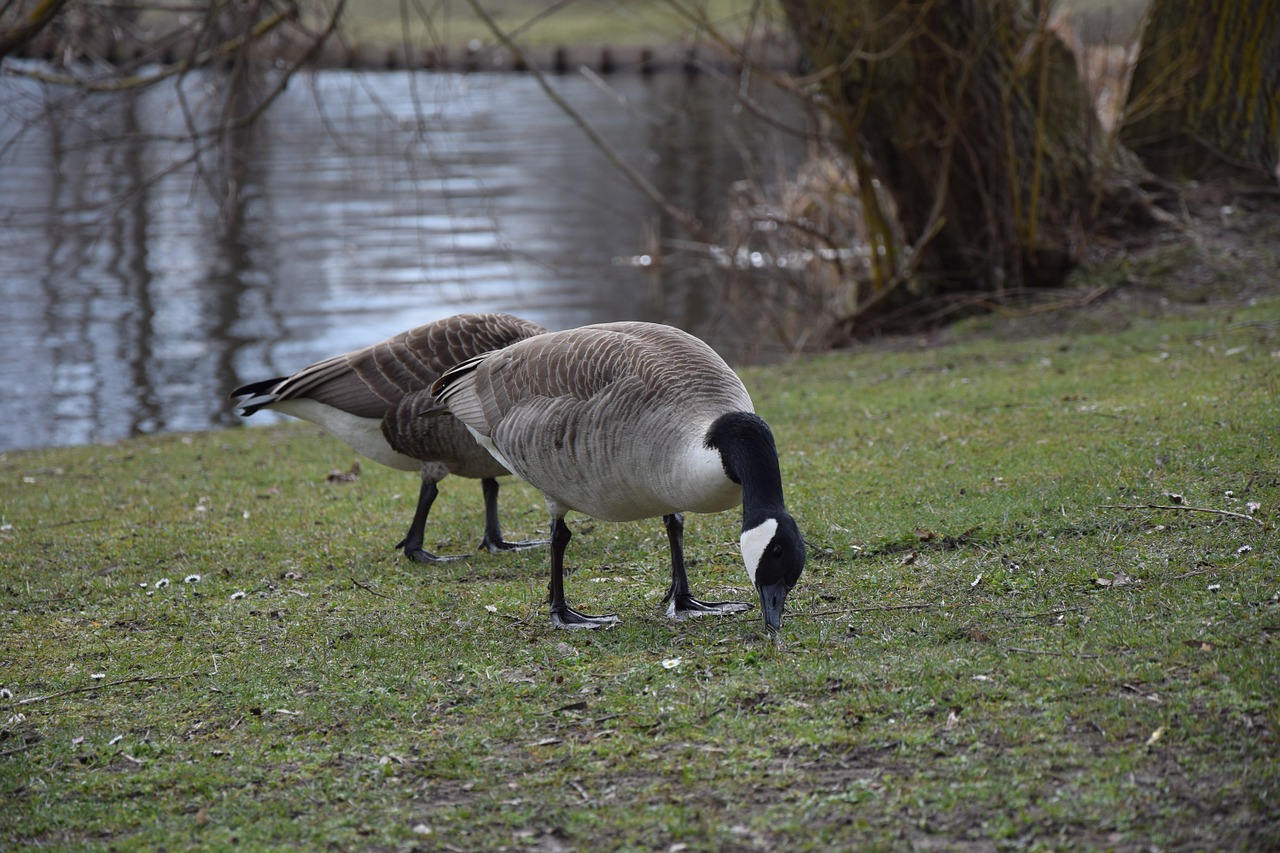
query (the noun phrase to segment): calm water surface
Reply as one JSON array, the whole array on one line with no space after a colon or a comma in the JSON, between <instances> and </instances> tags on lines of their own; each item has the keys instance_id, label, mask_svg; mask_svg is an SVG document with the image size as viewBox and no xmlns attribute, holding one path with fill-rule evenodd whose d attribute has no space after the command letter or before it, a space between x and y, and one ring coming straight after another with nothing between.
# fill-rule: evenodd
<instances>
[{"instance_id":1,"label":"calm water surface","mask_svg":"<svg viewBox=\"0 0 1280 853\"><path fill-rule=\"evenodd\" d=\"M146 433L214 428L239 422L225 396L240 382L291 372L321 358L371 343L417 324L462 311L510 310L553 328L624 318L669 322L703 335L732 360L754 352L746 336L716 321L715 281L704 264L669 259L660 278L632 261L675 232L527 76L323 72L296 78L260 124L203 152L200 170L192 162L182 102L195 111L214 82L190 77L180 100L172 90L71 100L66 93L9 76L0 81L0 450L109 441ZM636 166L668 196L709 223L718 219L735 180L787 172L800 154L796 140L744 116L712 81L675 76L610 78L606 88L572 74L553 83ZM227 164L238 158L244 168L227 202Z\"/></svg>"}]
</instances>

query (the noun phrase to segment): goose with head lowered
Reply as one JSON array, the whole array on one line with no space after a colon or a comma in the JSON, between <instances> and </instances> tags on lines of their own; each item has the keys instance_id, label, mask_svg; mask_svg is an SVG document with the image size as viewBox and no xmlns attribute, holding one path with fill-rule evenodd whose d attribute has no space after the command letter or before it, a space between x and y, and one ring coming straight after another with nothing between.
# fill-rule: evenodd
<instances>
[{"instance_id":1,"label":"goose with head lowered","mask_svg":"<svg viewBox=\"0 0 1280 853\"><path fill-rule=\"evenodd\" d=\"M429 387L450 367L469 358L548 331L541 326L507 314L461 314L422 325L368 347L315 363L288 377L279 377L243 385L232 392L244 417L265 408L316 423L366 457L395 469L420 471L421 484L416 511L405 538L397 545L408 557L421 563L445 559L423 549L426 520L438 493L437 483L449 474L481 480L485 509L485 529L481 547L493 552L545 544L545 540L509 543L502 536L497 509L498 484L495 478L509 473L491 454L479 446L466 427L452 417L424 419L417 414L434 403Z\"/></svg>"},{"instance_id":2,"label":"goose with head lowered","mask_svg":"<svg viewBox=\"0 0 1280 853\"><path fill-rule=\"evenodd\" d=\"M589 616L569 607L563 590L564 552L572 535L563 518L570 510L613 522L662 516L671 550L671 583L666 596L669 616L680 617L745 610L747 602L702 602L691 595L683 557L683 512L712 513L742 505L741 550L746 570L758 592L765 625L772 632L780 627L785 599L800 577L805 561L805 543L785 505L777 451L770 428L754 411L752 401L737 374L702 340L672 327L636 321L593 325L537 336L458 364L431 386L440 409L450 411L509 470L543 492L551 518L550 609L555 628L596 627L617 623L617 615Z\"/></svg>"}]
</instances>

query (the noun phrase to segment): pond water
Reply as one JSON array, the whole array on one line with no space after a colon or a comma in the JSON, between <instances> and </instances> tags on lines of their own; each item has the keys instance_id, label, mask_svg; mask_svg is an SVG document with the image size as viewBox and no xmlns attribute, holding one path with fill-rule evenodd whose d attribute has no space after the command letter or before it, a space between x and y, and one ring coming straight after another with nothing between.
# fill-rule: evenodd
<instances>
[{"instance_id":1,"label":"pond water","mask_svg":"<svg viewBox=\"0 0 1280 853\"><path fill-rule=\"evenodd\" d=\"M555 329L620 318L668 322L702 335L734 362L762 355L758 340L718 320L716 279L708 264L670 248L677 232L528 75L325 71L296 76L259 123L204 146L197 167L186 131L219 81L189 75L179 97L173 87L135 95L78 96L16 77L0 79L0 450L109 441L147 433L215 428L240 422L226 396L238 383L292 372L318 359L363 346L420 323L463 311L509 310ZM752 118L713 80L679 75L613 77L603 81L568 74L551 82L621 155L678 205L709 223L721 218L735 181L765 181L791 171L803 151L795 136ZM665 246L661 274L637 260Z\"/></svg>"}]
</instances>

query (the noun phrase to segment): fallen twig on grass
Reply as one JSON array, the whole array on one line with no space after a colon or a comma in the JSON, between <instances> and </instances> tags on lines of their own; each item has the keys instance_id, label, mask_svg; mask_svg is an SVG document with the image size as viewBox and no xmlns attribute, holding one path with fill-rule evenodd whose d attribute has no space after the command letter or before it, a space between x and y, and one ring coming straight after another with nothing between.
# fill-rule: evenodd
<instances>
[{"instance_id":1,"label":"fallen twig on grass","mask_svg":"<svg viewBox=\"0 0 1280 853\"><path fill-rule=\"evenodd\" d=\"M1231 511L1186 505L1164 505L1148 503L1133 505L1101 505L1101 508L1108 509L1135 510L1167 510L1197 512L1209 513L1249 520L1265 528L1266 525L1264 521L1253 516Z\"/></svg>"},{"instance_id":2,"label":"fallen twig on grass","mask_svg":"<svg viewBox=\"0 0 1280 853\"><path fill-rule=\"evenodd\" d=\"M352 577L350 579L353 585L370 593L371 594L384 599L392 600L392 597L381 593L364 584Z\"/></svg>"},{"instance_id":3,"label":"fallen twig on grass","mask_svg":"<svg viewBox=\"0 0 1280 853\"><path fill-rule=\"evenodd\" d=\"M40 696L30 697L16 701L14 705L24 705L84 692L96 692L111 687L134 683L148 683L182 679L201 674L197 672L190 672L176 675L162 676L137 676L104 683L98 685L90 684Z\"/></svg>"},{"instance_id":4,"label":"fallen twig on grass","mask_svg":"<svg viewBox=\"0 0 1280 853\"><path fill-rule=\"evenodd\" d=\"M1079 611L1082 608L1074 607L1064 607L1028 614L1005 614L1008 618L1025 619L1036 619L1051 616L1061 616L1071 612Z\"/></svg>"},{"instance_id":5,"label":"fallen twig on grass","mask_svg":"<svg viewBox=\"0 0 1280 853\"><path fill-rule=\"evenodd\" d=\"M1028 649L1020 647L1008 647L1004 650L1011 653L1018 653L1030 655L1071 657L1079 659L1095 659L1101 657L1101 655L1095 654L1058 652L1045 650Z\"/></svg>"},{"instance_id":6,"label":"fallen twig on grass","mask_svg":"<svg viewBox=\"0 0 1280 853\"><path fill-rule=\"evenodd\" d=\"M840 615L859 612L886 611L917 609L949 606L944 603L931 602L927 603L880 606L868 606L834 610L811 612L797 611L788 613L788 618L801 617L813 617L835 615Z\"/></svg>"}]
</instances>

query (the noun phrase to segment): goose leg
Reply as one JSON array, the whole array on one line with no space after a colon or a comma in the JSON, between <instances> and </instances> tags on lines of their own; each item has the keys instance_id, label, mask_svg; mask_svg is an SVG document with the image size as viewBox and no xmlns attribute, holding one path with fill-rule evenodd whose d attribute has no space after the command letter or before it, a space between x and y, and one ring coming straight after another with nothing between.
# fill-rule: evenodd
<instances>
[{"instance_id":1,"label":"goose leg","mask_svg":"<svg viewBox=\"0 0 1280 853\"><path fill-rule=\"evenodd\" d=\"M530 548L547 544L548 540L540 539L509 542L504 539L499 522L497 501L499 485L495 478L485 478L481 481L485 510L485 532L479 547L493 553Z\"/></svg>"},{"instance_id":2,"label":"goose leg","mask_svg":"<svg viewBox=\"0 0 1280 853\"><path fill-rule=\"evenodd\" d=\"M581 613L570 607L565 600L563 581L563 560L564 552L572 534L561 516L552 520L551 543L552 564L550 586L550 599L551 619L553 627L564 629L609 627L619 623L620 619L614 614L602 616L592 616Z\"/></svg>"},{"instance_id":3,"label":"goose leg","mask_svg":"<svg viewBox=\"0 0 1280 853\"><path fill-rule=\"evenodd\" d=\"M423 480L420 490L419 499L413 520L404 539L394 547L403 549L406 556L414 561L424 563L441 562L460 559L462 555L450 556L438 556L423 549L425 524L432 505L438 494L438 488L435 482Z\"/></svg>"},{"instance_id":4,"label":"goose leg","mask_svg":"<svg viewBox=\"0 0 1280 853\"><path fill-rule=\"evenodd\" d=\"M712 614L724 614L744 611L750 608L750 604L743 602L703 602L691 596L685 567L683 549L683 514L673 513L662 517L668 536L671 555L672 581L663 601L668 604L667 617L681 619Z\"/></svg>"}]
</instances>

